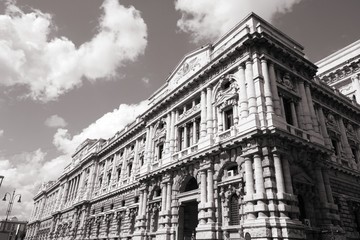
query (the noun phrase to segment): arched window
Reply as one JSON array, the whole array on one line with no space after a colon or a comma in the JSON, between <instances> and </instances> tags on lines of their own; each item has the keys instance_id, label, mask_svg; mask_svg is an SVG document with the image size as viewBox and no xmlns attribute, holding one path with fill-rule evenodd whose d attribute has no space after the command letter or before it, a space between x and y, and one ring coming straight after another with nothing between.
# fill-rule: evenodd
<instances>
[{"instance_id":1,"label":"arched window","mask_svg":"<svg viewBox=\"0 0 360 240\"><path fill-rule=\"evenodd\" d=\"M238 175L238 168L237 166L233 166L227 169L227 177L235 176Z\"/></svg>"},{"instance_id":2,"label":"arched window","mask_svg":"<svg viewBox=\"0 0 360 240\"><path fill-rule=\"evenodd\" d=\"M193 176L187 183L185 187L184 193L185 192L193 190L198 189L198 185L196 180Z\"/></svg>"},{"instance_id":3,"label":"arched window","mask_svg":"<svg viewBox=\"0 0 360 240\"><path fill-rule=\"evenodd\" d=\"M237 194L234 194L230 197L229 204L229 225L238 225L240 224L239 213L239 196L238 198Z\"/></svg>"}]
</instances>

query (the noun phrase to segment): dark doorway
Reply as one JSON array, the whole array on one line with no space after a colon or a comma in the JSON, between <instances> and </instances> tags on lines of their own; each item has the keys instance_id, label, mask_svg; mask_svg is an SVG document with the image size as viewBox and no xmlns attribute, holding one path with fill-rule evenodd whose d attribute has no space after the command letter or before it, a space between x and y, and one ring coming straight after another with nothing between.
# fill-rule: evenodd
<instances>
[{"instance_id":1,"label":"dark doorway","mask_svg":"<svg viewBox=\"0 0 360 240\"><path fill-rule=\"evenodd\" d=\"M179 236L178 240L191 240L195 239L196 234L195 230L198 224L198 202L195 200L190 202L182 203L179 210Z\"/></svg>"}]
</instances>

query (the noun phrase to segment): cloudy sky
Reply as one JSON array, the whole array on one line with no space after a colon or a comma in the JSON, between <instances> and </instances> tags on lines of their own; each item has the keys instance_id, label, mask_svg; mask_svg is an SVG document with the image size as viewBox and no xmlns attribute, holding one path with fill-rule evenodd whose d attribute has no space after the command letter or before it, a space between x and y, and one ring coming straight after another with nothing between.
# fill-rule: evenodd
<instances>
[{"instance_id":1,"label":"cloudy sky","mask_svg":"<svg viewBox=\"0 0 360 240\"><path fill-rule=\"evenodd\" d=\"M6 176L0 190L0 197L14 189L22 195L22 204L15 203L12 214L25 220L32 210L32 197L42 182L57 178L69 161L69 156L78 145L87 138L109 138L146 108L146 99L165 82L166 78L186 53L215 40L250 12L254 11L303 45L308 58L314 62L360 38L358 29L360 0L222 0L153 0L149 1L139 0L22 0L12 1L0 0L0 175ZM0 202L0 217L5 215L7 202Z\"/></svg>"}]
</instances>

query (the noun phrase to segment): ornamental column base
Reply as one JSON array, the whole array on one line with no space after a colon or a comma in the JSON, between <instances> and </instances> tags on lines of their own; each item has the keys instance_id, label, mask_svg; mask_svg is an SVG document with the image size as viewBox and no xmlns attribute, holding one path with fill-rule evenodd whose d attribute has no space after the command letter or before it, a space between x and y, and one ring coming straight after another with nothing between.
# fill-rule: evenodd
<instances>
[{"instance_id":1,"label":"ornamental column base","mask_svg":"<svg viewBox=\"0 0 360 240\"><path fill-rule=\"evenodd\" d=\"M196 240L203 240L216 239L216 229L217 231L216 224L214 223L208 223L204 224L200 224L196 227L195 232L196 230Z\"/></svg>"},{"instance_id":2,"label":"ornamental column base","mask_svg":"<svg viewBox=\"0 0 360 240\"><path fill-rule=\"evenodd\" d=\"M171 228L161 228L163 229L159 229L156 233L156 240L171 240L171 234L172 236L170 229Z\"/></svg>"},{"instance_id":3,"label":"ornamental column base","mask_svg":"<svg viewBox=\"0 0 360 240\"><path fill-rule=\"evenodd\" d=\"M251 237L251 239L272 240L278 239L279 240L295 240L306 239L306 236L304 226L299 220L294 220L286 219L275 217L276 218L270 217L272 218L254 219L245 220L245 222L243 225L243 231L244 237Z\"/></svg>"}]
</instances>

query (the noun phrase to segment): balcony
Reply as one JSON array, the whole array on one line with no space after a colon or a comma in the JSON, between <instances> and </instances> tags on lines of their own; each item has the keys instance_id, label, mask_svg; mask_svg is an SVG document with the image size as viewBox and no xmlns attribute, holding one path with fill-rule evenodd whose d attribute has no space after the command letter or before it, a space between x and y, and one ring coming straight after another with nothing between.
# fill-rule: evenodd
<instances>
[{"instance_id":1,"label":"balcony","mask_svg":"<svg viewBox=\"0 0 360 240\"><path fill-rule=\"evenodd\" d=\"M178 152L173 154L173 160L177 161L178 160L187 156L198 151L198 144L194 144L196 145L193 145Z\"/></svg>"}]
</instances>

